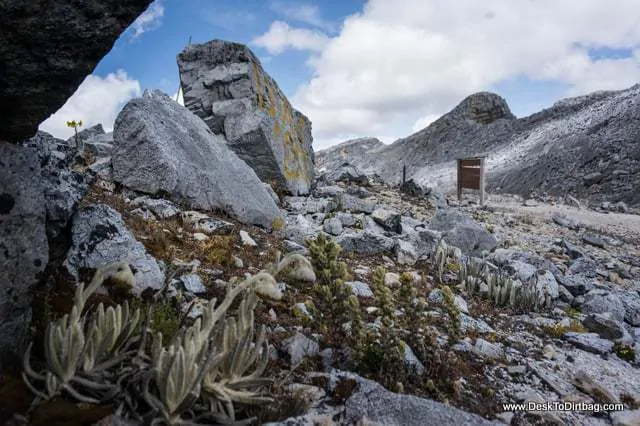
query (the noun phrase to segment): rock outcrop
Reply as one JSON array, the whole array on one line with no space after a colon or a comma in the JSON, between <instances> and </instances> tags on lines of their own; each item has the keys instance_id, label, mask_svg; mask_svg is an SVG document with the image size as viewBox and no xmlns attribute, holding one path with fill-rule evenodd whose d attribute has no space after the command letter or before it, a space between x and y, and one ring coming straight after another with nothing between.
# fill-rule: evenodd
<instances>
[{"instance_id":1,"label":"rock outcrop","mask_svg":"<svg viewBox=\"0 0 640 426\"><path fill-rule=\"evenodd\" d=\"M147 92L140 98L131 100L123 109L117 118L114 129L115 145L112 158L114 180L129 188L149 194L167 194L175 201L185 202L192 208L223 211L243 222L270 228L274 221L281 215L273 199L253 170L230 149L222 136L213 134L201 119L160 91Z\"/></svg>"},{"instance_id":2,"label":"rock outcrop","mask_svg":"<svg viewBox=\"0 0 640 426\"><path fill-rule=\"evenodd\" d=\"M117 38L149 5L153 0L121 0L71 2L67 0L31 1L0 0L0 26L2 34L0 41L0 116L2 120L0 131L0 140L18 143L34 135L39 124L62 106L105 54L109 52Z\"/></svg>"},{"instance_id":3,"label":"rock outcrop","mask_svg":"<svg viewBox=\"0 0 640 426\"><path fill-rule=\"evenodd\" d=\"M412 178L418 183L443 189L453 189L456 175L455 158L487 155L487 189L491 191L517 194L526 197L545 194L559 196L569 195L597 202L626 203L630 205L640 205L640 194L636 189L640 183L640 146L637 142L637 136L640 132L640 84L625 90L601 92L560 101L549 108L525 118L515 119L504 99L497 95L484 92L469 96L451 111L421 131L386 146L371 145L368 139L345 142L345 146L360 154L348 157L350 163L366 173L376 173L388 183L398 184L401 180L403 164L407 169L407 179ZM316 153L318 167L337 168L345 161L342 145Z\"/></svg>"},{"instance_id":4,"label":"rock outcrop","mask_svg":"<svg viewBox=\"0 0 640 426\"><path fill-rule=\"evenodd\" d=\"M293 108L274 80L265 72L256 56L243 44L214 40L204 44L191 45L178 55L178 63L185 106L205 121L215 134L224 135L230 148L241 158L249 164L263 181L274 184L279 189L296 195L309 193L314 175L311 123L305 116Z\"/></svg>"},{"instance_id":5,"label":"rock outcrop","mask_svg":"<svg viewBox=\"0 0 640 426\"><path fill-rule=\"evenodd\" d=\"M90 181L90 177L78 171L74 171L72 167L76 151L69 143L54 137L44 132L38 132L34 137L24 142L24 146L34 150L37 154L41 170L41 176L44 192L46 212L47 231L49 238L56 238L67 226L71 217L77 209L78 204L87 192Z\"/></svg>"},{"instance_id":6,"label":"rock outcrop","mask_svg":"<svg viewBox=\"0 0 640 426\"><path fill-rule=\"evenodd\" d=\"M130 265L136 281L133 292L139 295L147 287L158 289L162 287L165 276L157 262L135 238L126 227L120 214L108 206L103 204L91 205L79 211L74 217L72 231L72 245L67 255L65 264L70 274L78 280L80 268L87 268L96 269L114 262L124 262Z\"/></svg>"},{"instance_id":7,"label":"rock outcrop","mask_svg":"<svg viewBox=\"0 0 640 426\"><path fill-rule=\"evenodd\" d=\"M46 232L46 212L44 190L40 175L40 166L36 151L0 141L0 372L5 361L21 354L31 318L31 307L34 289L38 281L38 276L46 267L49 256Z\"/></svg>"}]
</instances>

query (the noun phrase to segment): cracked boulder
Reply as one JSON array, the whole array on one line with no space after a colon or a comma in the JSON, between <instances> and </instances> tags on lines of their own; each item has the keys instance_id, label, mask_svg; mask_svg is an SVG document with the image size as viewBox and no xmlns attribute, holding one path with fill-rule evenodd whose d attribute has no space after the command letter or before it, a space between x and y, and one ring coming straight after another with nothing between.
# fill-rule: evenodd
<instances>
[{"instance_id":1,"label":"cracked boulder","mask_svg":"<svg viewBox=\"0 0 640 426\"><path fill-rule=\"evenodd\" d=\"M278 189L297 195L310 193L314 175L311 124L307 117L293 108L274 80L266 73L258 59L249 48L242 44L218 40L214 40L206 43L187 46L178 56L178 65L185 106L204 121L215 134L224 135L230 148L252 168L263 181L274 184Z\"/></svg>"}]
</instances>

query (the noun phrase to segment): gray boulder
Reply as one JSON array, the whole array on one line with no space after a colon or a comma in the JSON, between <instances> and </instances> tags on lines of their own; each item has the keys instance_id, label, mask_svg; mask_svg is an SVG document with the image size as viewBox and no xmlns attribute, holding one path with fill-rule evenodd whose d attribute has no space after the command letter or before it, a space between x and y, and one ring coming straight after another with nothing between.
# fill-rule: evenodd
<instances>
[{"instance_id":1,"label":"gray boulder","mask_svg":"<svg viewBox=\"0 0 640 426\"><path fill-rule=\"evenodd\" d=\"M491 251L498 245L496 238L483 227L468 216L458 211L451 209L440 209L436 213L428 225L430 229L441 232L445 241L449 244L460 248L464 254L475 255L480 255L484 250Z\"/></svg>"},{"instance_id":2,"label":"gray boulder","mask_svg":"<svg viewBox=\"0 0 640 426\"><path fill-rule=\"evenodd\" d=\"M338 167L327 171L318 179L324 183L330 185L340 182L349 183L353 183L364 186L369 186L370 184L369 178L357 167L348 163L343 163Z\"/></svg>"},{"instance_id":3,"label":"gray boulder","mask_svg":"<svg viewBox=\"0 0 640 426\"><path fill-rule=\"evenodd\" d=\"M70 274L77 279L80 268L98 268L113 262L124 261L131 266L136 280L135 293L139 294L147 287L158 289L162 287L165 278L164 273L156 261L136 239L126 227L120 214L107 205L98 204L89 206L77 212L73 219L72 234L72 245L67 255L65 264Z\"/></svg>"},{"instance_id":4,"label":"gray boulder","mask_svg":"<svg viewBox=\"0 0 640 426\"><path fill-rule=\"evenodd\" d=\"M617 321L623 321L626 314L625 306L620 298L616 294L605 291L607 290L594 289L585 294L584 298L584 302L582 305L582 311L585 313L611 313L611 318Z\"/></svg>"},{"instance_id":5,"label":"gray boulder","mask_svg":"<svg viewBox=\"0 0 640 426\"><path fill-rule=\"evenodd\" d=\"M303 215L299 214L294 216L288 216L286 219L285 238L286 238L300 245L304 245L306 239L315 237L319 233L321 228Z\"/></svg>"},{"instance_id":6,"label":"gray boulder","mask_svg":"<svg viewBox=\"0 0 640 426\"><path fill-rule=\"evenodd\" d=\"M233 151L250 165L261 179L295 195L309 193L314 175L311 124L307 117L294 109L276 83L263 69L257 57L243 44L214 40L207 43L187 46L178 56L178 64L185 105L190 110L205 121L214 133L224 135Z\"/></svg>"},{"instance_id":7,"label":"gray boulder","mask_svg":"<svg viewBox=\"0 0 640 426\"><path fill-rule=\"evenodd\" d=\"M222 137L214 135L202 120L160 91L147 91L142 98L131 100L116 118L114 133L115 147L112 159L114 180L129 188L149 194L167 193L175 200L187 203L190 207L207 210L222 210L243 222L270 228L275 220L281 217L278 207L252 169L230 150Z\"/></svg>"},{"instance_id":8,"label":"gray boulder","mask_svg":"<svg viewBox=\"0 0 640 426\"><path fill-rule=\"evenodd\" d=\"M325 220L323 227L324 231L330 234L335 236L340 235L343 231L343 227L342 222L336 217Z\"/></svg>"},{"instance_id":9,"label":"gray boulder","mask_svg":"<svg viewBox=\"0 0 640 426\"><path fill-rule=\"evenodd\" d=\"M77 141L75 135L67 139L67 143L71 146L76 147L82 147L85 153L87 153L97 158L107 157L111 155L113 148L113 133L105 133L101 123L78 132L77 137Z\"/></svg>"},{"instance_id":10,"label":"gray boulder","mask_svg":"<svg viewBox=\"0 0 640 426\"><path fill-rule=\"evenodd\" d=\"M346 211L353 213L364 213L369 214L373 213L376 207L376 202L372 200L364 200L354 196L347 194L340 194L337 199L341 210Z\"/></svg>"},{"instance_id":11,"label":"gray boulder","mask_svg":"<svg viewBox=\"0 0 640 426\"><path fill-rule=\"evenodd\" d=\"M393 211L382 208L376 208L372 213L370 217L386 230L395 233L402 233L401 216L397 213Z\"/></svg>"},{"instance_id":12,"label":"gray boulder","mask_svg":"<svg viewBox=\"0 0 640 426\"><path fill-rule=\"evenodd\" d=\"M23 145L36 151L41 168L41 178L43 186L47 216L47 233L52 238L57 237L66 227L70 219L77 209L78 204L87 192L90 181L87 175L72 170L73 157L77 151L66 142L56 138L44 132L38 132L35 136L26 141Z\"/></svg>"},{"instance_id":13,"label":"gray boulder","mask_svg":"<svg viewBox=\"0 0 640 426\"><path fill-rule=\"evenodd\" d=\"M62 106L96 65L112 48L114 43L125 29L148 7L152 0L88 0L80 2L72 2L64 0L32 1L0 0L0 27L3 35L0 39L0 49L2 60L0 71L0 116L2 120L0 131L0 140L17 143L33 136L41 123Z\"/></svg>"},{"instance_id":14,"label":"gray boulder","mask_svg":"<svg viewBox=\"0 0 640 426\"><path fill-rule=\"evenodd\" d=\"M377 425L388 425L421 426L427 425L456 426L460 425L471 426L499 425L481 417L438 402L417 397L412 395L398 394L389 391L376 382L351 374L345 374L344 378L356 380L358 390L345 401L345 415L344 424L355 424L363 417ZM334 375L340 374L337 371Z\"/></svg>"},{"instance_id":15,"label":"gray boulder","mask_svg":"<svg viewBox=\"0 0 640 426\"><path fill-rule=\"evenodd\" d=\"M22 353L31 317L31 308L38 274L44 270L48 262L49 251L45 228L46 220L46 208L38 155L33 150L0 141L0 373L4 362Z\"/></svg>"},{"instance_id":16,"label":"gray boulder","mask_svg":"<svg viewBox=\"0 0 640 426\"><path fill-rule=\"evenodd\" d=\"M391 238L375 233L368 231L362 231L364 232L350 233L345 233L339 236L336 241L343 249L346 252L352 252L364 254L378 254L392 251L395 245L395 241Z\"/></svg>"},{"instance_id":17,"label":"gray boulder","mask_svg":"<svg viewBox=\"0 0 640 426\"><path fill-rule=\"evenodd\" d=\"M564 339L578 348L592 353L604 355L611 352L614 346L614 342L602 338L596 333L584 333L568 332L563 335Z\"/></svg>"},{"instance_id":18,"label":"gray boulder","mask_svg":"<svg viewBox=\"0 0 640 426\"><path fill-rule=\"evenodd\" d=\"M310 339L303 334L298 332L293 336L286 339L282 342L281 350L287 353L292 366L296 366L306 358L315 356L320 352L319 344L315 341Z\"/></svg>"}]
</instances>

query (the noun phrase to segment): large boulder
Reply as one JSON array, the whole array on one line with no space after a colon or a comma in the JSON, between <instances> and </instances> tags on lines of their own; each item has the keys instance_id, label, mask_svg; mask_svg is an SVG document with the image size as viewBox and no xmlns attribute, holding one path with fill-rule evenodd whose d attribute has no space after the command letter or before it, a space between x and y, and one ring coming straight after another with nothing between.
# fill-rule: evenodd
<instances>
[{"instance_id":1,"label":"large boulder","mask_svg":"<svg viewBox=\"0 0 640 426\"><path fill-rule=\"evenodd\" d=\"M146 91L142 97L131 100L123 109L116 119L114 130L114 150L112 155L113 179L132 189L149 194L166 193L176 201L185 202L192 208L223 211L243 222L270 228L275 220L282 216L273 199L253 170L228 147L223 137L214 134L201 119L160 91Z\"/></svg>"},{"instance_id":2,"label":"large boulder","mask_svg":"<svg viewBox=\"0 0 640 426\"><path fill-rule=\"evenodd\" d=\"M497 247L498 243L495 237L482 226L467 215L454 209L441 209L434 215L429 224L430 229L442 232L443 239L449 244L460 248L464 254L479 256L483 251L490 251Z\"/></svg>"},{"instance_id":3,"label":"large boulder","mask_svg":"<svg viewBox=\"0 0 640 426\"><path fill-rule=\"evenodd\" d=\"M0 372L5 361L21 353L31 318L31 307L38 274L43 271L48 262L48 242L46 236L46 213L44 193L40 176L40 167L37 154L34 150L0 141Z\"/></svg>"},{"instance_id":4,"label":"large boulder","mask_svg":"<svg viewBox=\"0 0 640 426\"><path fill-rule=\"evenodd\" d=\"M69 273L78 280L81 268L97 269L114 262L126 262L132 269L136 282L133 291L138 295L147 287L158 289L162 287L165 278L164 273L157 262L127 228L118 212L105 204L89 205L74 216L72 230L72 245L67 255L65 264Z\"/></svg>"},{"instance_id":5,"label":"large boulder","mask_svg":"<svg viewBox=\"0 0 640 426\"><path fill-rule=\"evenodd\" d=\"M218 40L214 40L207 43L191 45L178 55L178 63L185 106L204 120L214 133L224 135L232 149L253 168L263 181L275 184L278 188L296 195L310 192L314 174L311 123L305 116L293 108L274 80L265 72L256 56L245 45Z\"/></svg>"},{"instance_id":6,"label":"large boulder","mask_svg":"<svg viewBox=\"0 0 640 426\"><path fill-rule=\"evenodd\" d=\"M18 143L34 135L39 124L62 106L96 65L112 48L114 43L123 31L148 7L152 0L104 0L100 1L40 0L30 1L0 0L0 26L2 35L0 42L0 114L1 120L0 139Z\"/></svg>"}]
</instances>

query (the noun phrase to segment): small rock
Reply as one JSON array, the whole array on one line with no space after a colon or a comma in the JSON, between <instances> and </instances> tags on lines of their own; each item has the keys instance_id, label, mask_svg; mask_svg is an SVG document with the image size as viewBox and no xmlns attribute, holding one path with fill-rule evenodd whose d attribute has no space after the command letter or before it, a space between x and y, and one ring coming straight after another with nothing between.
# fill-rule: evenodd
<instances>
[{"instance_id":1,"label":"small rock","mask_svg":"<svg viewBox=\"0 0 640 426\"><path fill-rule=\"evenodd\" d=\"M523 375L526 373L527 369L526 365L517 365L515 366L508 366L507 368L507 372L511 375Z\"/></svg>"},{"instance_id":2,"label":"small rock","mask_svg":"<svg viewBox=\"0 0 640 426\"><path fill-rule=\"evenodd\" d=\"M563 247L564 247L569 255L572 259L576 259L584 256L584 252L578 247L568 242L567 240L563 239L562 242Z\"/></svg>"},{"instance_id":3,"label":"small rock","mask_svg":"<svg viewBox=\"0 0 640 426\"><path fill-rule=\"evenodd\" d=\"M494 359L500 359L504 357L504 352L502 348L498 345L485 340L481 338L477 338L472 351L473 353L483 358Z\"/></svg>"},{"instance_id":4,"label":"small rock","mask_svg":"<svg viewBox=\"0 0 640 426\"><path fill-rule=\"evenodd\" d=\"M188 274L182 276L176 280L174 280L174 285L180 285L187 291L191 293L197 294L206 292L206 288L201 278L198 274Z\"/></svg>"},{"instance_id":5,"label":"small rock","mask_svg":"<svg viewBox=\"0 0 640 426\"><path fill-rule=\"evenodd\" d=\"M549 344L548 344L543 347L543 349L542 354L544 358L552 360L556 358L557 357L557 353L554 346Z\"/></svg>"},{"instance_id":6,"label":"small rock","mask_svg":"<svg viewBox=\"0 0 640 426\"><path fill-rule=\"evenodd\" d=\"M395 245L394 250L396 256L396 260L399 264L404 265L414 265L418 260L418 255L414 246L410 243L406 241L401 240L397 240Z\"/></svg>"},{"instance_id":7,"label":"small rock","mask_svg":"<svg viewBox=\"0 0 640 426\"><path fill-rule=\"evenodd\" d=\"M578 230L580 227L576 222L564 216L557 213L554 213L552 216L553 223L554 222L560 226L573 230Z\"/></svg>"},{"instance_id":8,"label":"small rock","mask_svg":"<svg viewBox=\"0 0 640 426\"><path fill-rule=\"evenodd\" d=\"M208 237L206 234L199 232L193 234L193 238L197 241L201 242L206 240L209 239L209 235Z\"/></svg>"},{"instance_id":9,"label":"small rock","mask_svg":"<svg viewBox=\"0 0 640 426\"><path fill-rule=\"evenodd\" d=\"M501 412L497 414L496 413L496 418L503 422L503 423L510 426L515 415L515 413L510 411L504 411L506 412Z\"/></svg>"},{"instance_id":10,"label":"small rock","mask_svg":"<svg viewBox=\"0 0 640 426\"><path fill-rule=\"evenodd\" d=\"M391 272L387 272L384 278L384 282L385 286L392 287L400 286L401 284L400 279L400 275L396 273Z\"/></svg>"},{"instance_id":11,"label":"small rock","mask_svg":"<svg viewBox=\"0 0 640 426\"><path fill-rule=\"evenodd\" d=\"M629 209L628 208L628 207L624 202L620 201L621 202L617 202L614 206L617 211L621 213L627 213Z\"/></svg>"},{"instance_id":12,"label":"small rock","mask_svg":"<svg viewBox=\"0 0 640 426\"><path fill-rule=\"evenodd\" d=\"M374 297L374 295L370 287L367 283L360 281L348 281L344 283L349 286L354 294L359 297L363 297L367 298Z\"/></svg>"},{"instance_id":13,"label":"small rock","mask_svg":"<svg viewBox=\"0 0 640 426\"><path fill-rule=\"evenodd\" d=\"M582 236L582 240L586 243L600 248L604 248L607 244L607 242L601 237L595 234L590 233L586 233Z\"/></svg>"},{"instance_id":14,"label":"small rock","mask_svg":"<svg viewBox=\"0 0 640 426\"><path fill-rule=\"evenodd\" d=\"M323 227L325 232L326 232L331 235L337 236L341 234L343 231L343 225L340 219L339 219L335 217L325 221Z\"/></svg>"},{"instance_id":15,"label":"small rock","mask_svg":"<svg viewBox=\"0 0 640 426\"><path fill-rule=\"evenodd\" d=\"M590 314L583 319L582 323L588 330L596 333L601 337L605 339L613 340L622 338L625 333L624 327L621 323L616 321L611 318L611 314Z\"/></svg>"},{"instance_id":16,"label":"small rock","mask_svg":"<svg viewBox=\"0 0 640 426\"><path fill-rule=\"evenodd\" d=\"M283 341L281 346L281 350L289 355L290 362L292 366L295 366L302 362L305 357L312 357L318 355L319 351L319 344L298 332L295 335Z\"/></svg>"},{"instance_id":17,"label":"small rock","mask_svg":"<svg viewBox=\"0 0 640 426\"><path fill-rule=\"evenodd\" d=\"M241 241L244 246L257 247L258 244L255 241L245 230L241 230L239 234L240 234Z\"/></svg>"},{"instance_id":18,"label":"small rock","mask_svg":"<svg viewBox=\"0 0 640 426\"><path fill-rule=\"evenodd\" d=\"M563 335L564 339L580 349L593 353L602 355L610 353L613 349L614 345L612 341L600 338L597 333L584 333L568 332Z\"/></svg>"},{"instance_id":19,"label":"small rock","mask_svg":"<svg viewBox=\"0 0 640 426\"><path fill-rule=\"evenodd\" d=\"M233 258L235 267L238 268L243 268L244 266L243 260L238 257L234 255Z\"/></svg>"}]
</instances>

